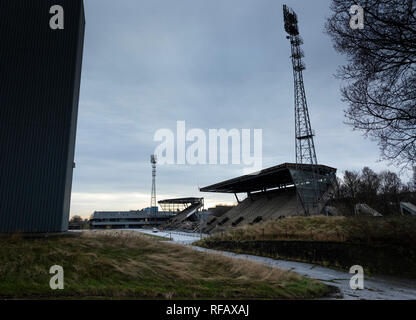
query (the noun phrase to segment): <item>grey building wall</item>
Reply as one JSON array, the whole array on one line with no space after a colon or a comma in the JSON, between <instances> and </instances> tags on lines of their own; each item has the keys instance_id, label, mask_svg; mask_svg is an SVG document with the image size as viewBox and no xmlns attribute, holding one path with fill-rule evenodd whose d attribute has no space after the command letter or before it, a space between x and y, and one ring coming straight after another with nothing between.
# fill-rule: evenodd
<instances>
[{"instance_id":1,"label":"grey building wall","mask_svg":"<svg viewBox=\"0 0 416 320\"><path fill-rule=\"evenodd\" d=\"M0 0L0 232L58 232L67 230L68 224L73 168L83 46L85 23L83 0ZM52 5L61 5L64 9L64 30L52 30L48 24L52 16L49 12Z\"/></svg>"}]
</instances>

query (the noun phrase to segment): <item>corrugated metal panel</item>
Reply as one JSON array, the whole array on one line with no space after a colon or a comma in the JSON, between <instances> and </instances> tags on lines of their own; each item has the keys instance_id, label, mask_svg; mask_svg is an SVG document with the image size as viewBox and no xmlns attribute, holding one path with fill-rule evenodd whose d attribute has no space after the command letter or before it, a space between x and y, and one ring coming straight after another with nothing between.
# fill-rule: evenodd
<instances>
[{"instance_id":1,"label":"corrugated metal panel","mask_svg":"<svg viewBox=\"0 0 416 320\"><path fill-rule=\"evenodd\" d=\"M72 177L82 55L85 22L82 0L0 0L0 232L59 232L67 229ZM52 15L48 12L53 5L60 5L64 8L65 30L51 30L48 24Z\"/></svg>"}]
</instances>

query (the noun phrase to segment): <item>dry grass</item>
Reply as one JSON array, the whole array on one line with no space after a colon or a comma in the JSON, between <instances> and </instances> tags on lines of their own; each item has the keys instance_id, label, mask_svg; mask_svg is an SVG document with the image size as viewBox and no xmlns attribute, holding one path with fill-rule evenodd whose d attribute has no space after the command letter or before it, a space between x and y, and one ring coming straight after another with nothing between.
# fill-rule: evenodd
<instances>
[{"instance_id":1,"label":"dry grass","mask_svg":"<svg viewBox=\"0 0 416 320\"><path fill-rule=\"evenodd\" d=\"M416 243L416 217L362 217L358 218L354 217L336 217L314 216L312 217L289 217L284 219L268 221L251 226L245 226L237 228L228 232L215 234L210 240L283 240L328 241L341 241L373 243L385 243L411 247L415 247Z\"/></svg>"},{"instance_id":2,"label":"dry grass","mask_svg":"<svg viewBox=\"0 0 416 320\"><path fill-rule=\"evenodd\" d=\"M14 237L0 240L0 296L20 298L25 297L69 297L160 298L164 299L177 298L268 298L310 298L320 296L327 293L327 287L317 282L292 273L253 262L243 261L220 255L197 252L190 248L156 240L136 232L124 232L105 231L101 232L85 232L79 238L25 239ZM49 287L49 267L56 264L63 266L65 274L65 290L52 291Z\"/></svg>"}]
</instances>

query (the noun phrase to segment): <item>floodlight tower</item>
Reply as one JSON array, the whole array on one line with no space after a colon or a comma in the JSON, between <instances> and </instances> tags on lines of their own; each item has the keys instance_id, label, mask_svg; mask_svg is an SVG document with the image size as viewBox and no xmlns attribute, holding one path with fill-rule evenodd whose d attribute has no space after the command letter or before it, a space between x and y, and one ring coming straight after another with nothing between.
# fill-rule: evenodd
<instances>
[{"instance_id":1,"label":"floodlight tower","mask_svg":"<svg viewBox=\"0 0 416 320\"><path fill-rule=\"evenodd\" d=\"M317 160L313 138L314 134L311 127L307 104L302 71L306 68L302 58L304 54L301 48L303 41L299 34L297 15L293 10L285 5L283 5L284 21L284 26L287 33L287 37L290 41L291 47L291 58L293 67L294 83L295 113L295 135L296 157L296 164L308 164L317 165Z\"/></svg>"},{"instance_id":2,"label":"floodlight tower","mask_svg":"<svg viewBox=\"0 0 416 320\"><path fill-rule=\"evenodd\" d=\"M317 176L316 170L317 160L314 143L314 132L312 131L304 86L303 76L303 72L305 65L302 59L304 54L301 48L303 41L299 33L297 14L290 8L283 4L284 26L285 30L288 34L286 38L290 41L291 47L291 57L293 69L294 83L295 128L296 168L297 166L295 182L298 195L298 200L297 211L299 215L302 207L305 215L320 213L319 202L319 194ZM302 165L310 165L309 167L301 166Z\"/></svg>"},{"instance_id":3,"label":"floodlight tower","mask_svg":"<svg viewBox=\"0 0 416 320\"><path fill-rule=\"evenodd\" d=\"M152 186L151 197L150 212L153 213L155 207L157 206L156 201L156 187L155 183L156 175L156 169L157 159L156 155L151 155L150 161L152 166Z\"/></svg>"}]
</instances>

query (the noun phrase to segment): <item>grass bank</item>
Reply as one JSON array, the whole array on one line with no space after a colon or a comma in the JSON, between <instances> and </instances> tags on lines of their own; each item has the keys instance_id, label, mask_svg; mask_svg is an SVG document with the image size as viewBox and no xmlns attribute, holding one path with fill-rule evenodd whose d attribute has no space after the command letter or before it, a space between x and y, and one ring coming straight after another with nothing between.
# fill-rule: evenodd
<instances>
[{"instance_id":1,"label":"grass bank","mask_svg":"<svg viewBox=\"0 0 416 320\"><path fill-rule=\"evenodd\" d=\"M222 299L292 299L320 297L328 294L329 288L316 281L285 271L252 262L244 262L219 255L198 252L186 247L169 243L135 232L89 232L75 238L22 239L18 236L0 239L0 296L4 298L92 298L185 299L215 298ZM49 286L50 277L49 268L54 264L64 267L65 290L51 290Z\"/></svg>"},{"instance_id":2,"label":"grass bank","mask_svg":"<svg viewBox=\"0 0 416 320\"><path fill-rule=\"evenodd\" d=\"M345 270L355 264L362 265L367 273L383 274L416 278L416 217L380 217L362 218L330 217L319 216L315 217L292 217L263 223L256 225L237 228L226 233L218 233L195 244L200 246L210 248L277 258L314 263Z\"/></svg>"},{"instance_id":3,"label":"grass bank","mask_svg":"<svg viewBox=\"0 0 416 320\"><path fill-rule=\"evenodd\" d=\"M289 240L312 241L346 242L372 244L383 244L396 245L416 249L416 217L410 216L382 217L337 217L314 216L310 217L288 217L284 219L273 220L249 226L238 227L227 232L214 234L210 239L213 240L231 240L235 241L258 240Z\"/></svg>"}]
</instances>

